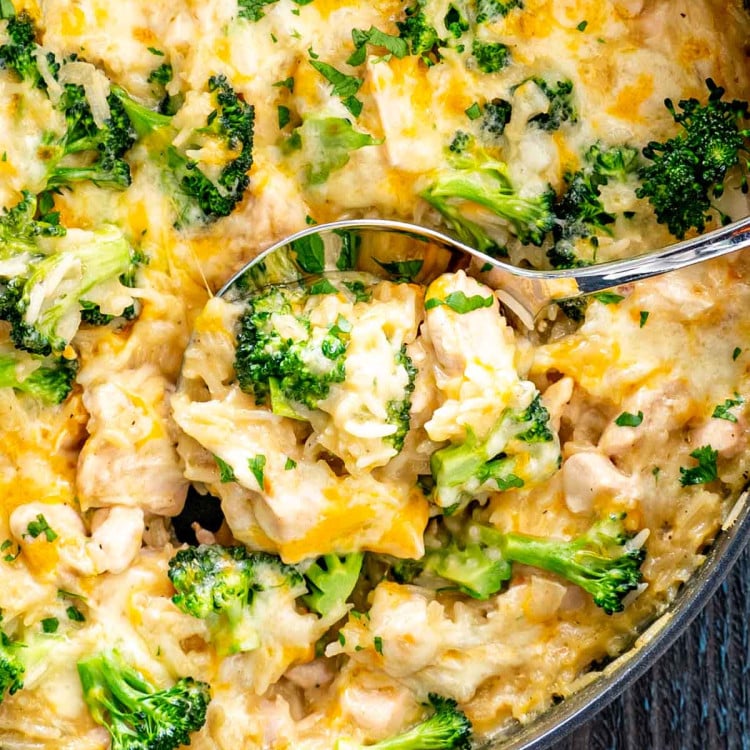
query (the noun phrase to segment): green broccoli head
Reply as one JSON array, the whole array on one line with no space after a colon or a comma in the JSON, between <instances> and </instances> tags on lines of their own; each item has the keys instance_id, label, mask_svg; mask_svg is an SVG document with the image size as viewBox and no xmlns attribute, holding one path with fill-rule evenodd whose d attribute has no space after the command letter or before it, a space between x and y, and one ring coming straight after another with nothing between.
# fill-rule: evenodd
<instances>
[{"instance_id":1,"label":"green broccoli head","mask_svg":"<svg viewBox=\"0 0 750 750\"><path fill-rule=\"evenodd\" d=\"M169 688L158 690L139 672L125 662L117 651L101 653L78 662L77 667L85 701L94 721L106 728L111 736L112 750L171 750L190 743L190 735L205 724L207 707L210 701L209 686L190 677L182 678Z\"/></svg>"},{"instance_id":2,"label":"green broccoli head","mask_svg":"<svg viewBox=\"0 0 750 750\"><path fill-rule=\"evenodd\" d=\"M206 124L193 132L194 137L178 148L171 143L178 133L172 124L172 116L153 110L135 101L122 87L112 86L112 96L119 102L137 138L145 143L152 158L161 169L165 187L170 193L178 213L177 225L182 226L200 221L213 221L229 215L241 200L249 184L248 172L253 160L254 128L254 107L246 103L224 76L213 76L208 80L207 87L215 106L207 119ZM226 149L227 157L216 177L210 177L187 152L200 148L209 138L218 141Z\"/></svg>"},{"instance_id":3,"label":"green broccoli head","mask_svg":"<svg viewBox=\"0 0 750 750\"><path fill-rule=\"evenodd\" d=\"M691 228L701 232L716 210L711 200L723 195L725 178L732 169L742 168L741 184L743 191L747 190L747 158L750 129L744 126L750 118L750 110L747 101L723 101L725 90L707 78L708 98L704 104L694 98L680 101L677 108L669 98L664 104L681 130L676 136L663 143L652 141L643 150L643 155L651 162L641 169L642 184L636 193L639 197L648 199L653 207L658 221L667 225L669 232L682 239Z\"/></svg>"},{"instance_id":4,"label":"green broccoli head","mask_svg":"<svg viewBox=\"0 0 750 750\"><path fill-rule=\"evenodd\" d=\"M237 343L234 367L242 390L253 395L257 403L266 403L271 395L271 404L275 411L281 402L297 403L313 410L328 394L332 384L342 382L345 377L345 356L349 339L349 327L342 323L325 327L313 325L305 309L310 296L309 291L301 287L271 287L250 299L238 325Z\"/></svg>"},{"instance_id":5,"label":"green broccoli head","mask_svg":"<svg viewBox=\"0 0 750 750\"><path fill-rule=\"evenodd\" d=\"M47 144L45 152L49 155L48 166L47 189L69 187L78 182L89 181L99 186L111 189L124 189L131 184L130 168L127 162L122 158L134 143L134 133L120 101L111 93L107 99L111 114L101 126L96 123L83 86L66 83L57 107L65 114L66 130L62 137ZM93 158L84 166L78 163L71 165L65 157L86 153Z\"/></svg>"},{"instance_id":6,"label":"green broccoli head","mask_svg":"<svg viewBox=\"0 0 750 750\"><path fill-rule=\"evenodd\" d=\"M514 8L521 9L524 7L523 0L477 0L476 7L476 21L480 24L494 20L499 17L506 17Z\"/></svg>"},{"instance_id":7,"label":"green broccoli head","mask_svg":"<svg viewBox=\"0 0 750 750\"><path fill-rule=\"evenodd\" d=\"M449 445L436 451L431 457L431 469L434 482L433 499L440 507L449 508L473 498L485 496L489 493L523 487L543 481L557 470L560 461L559 442L549 426L549 414L536 393L525 409L506 408L487 435L480 440L470 428L463 442Z\"/></svg>"},{"instance_id":8,"label":"green broccoli head","mask_svg":"<svg viewBox=\"0 0 750 750\"><path fill-rule=\"evenodd\" d=\"M470 244L479 239L476 246L485 252L493 246L497 247L484 228L477 223L464 217L455 201L472 203L487 209L491 214L504 220L523 244L541 245L545 237L555 224L555 215L553 211L554 193L551 189L534 196L521 195L511 183L506 165L480 154L460 154L453 159L453 166L438 172L434 181L420 196L440 212L459 236Z\"/></svg>"},{"instance_id":9,"label":"green broccoli head","mask_svg":"<svg viewBox=\"0 0 750 750\"><path fill-rule=\"evenodd\" d=\"M353 553L342 556L333 553L325 555L314 561L305 569L304 574L310 593L303 595L301 599L309 609L324 617L333 612L340 612L346 601L353 591L359 577L364 557L363 553Z\"/></svg>"},{"instance_id":10,"label":"green broccoli head","mask_svg":"<svg viewBox=\"0 0 750 750\"><path fill-rule=\"evenodd\" d=\"M505 44L498 42L482 42L476 39L472 43L472 54L480 71L488 74L498 72L506 67L510 62L510 48Z\"/></svg>"},{"instance_id":11,"label":"green broccoli head","mask_svg":"<svg viewBox=\"0 0 750 750\"><path fill-rule=\"evenodd\" d=\"M15 350L9 351L0 349L0 388L12 388L48 404L58 404L63 402L71 392L78 367L78 361L74 359L69 360L62 357L34 357Z\"/></svg>"},{"instance_id":12,"label":"green broccoli head","mask_svg":"<svg viewBox=\"0 0 750 750\"><path fill-rule=\"evenodd\" d=\"M63 240L45 246L46 253L24 258L18 257L19 265L12 276L5 275L0 265L0 318L11 323L11 337L16 347L37 354L46 355L62 352L75 334L81 321L81 313L84 301L92 301L121 285L120 277L131 273L140 258L119 230L114 227L104 227L95 231L71 230Z\"/></svg>"},{"instance_id":13,"label":"green broccoli head","mask_svg":"<svg viewBox=\"0 0 750 750\"><path fill-rule=\"evenodd\" d=\"M405 9L405 19L396 23L399 33L399 37L408 43L411 54L420 57L424 63L430 66L440 61L441 58L439 48L444 45L435 28L429 21L420 2Z\"/></svg>"},{"instance_id":14,"label":"green broccoli head","mask_svg":"<svg viewBox=\"0 0 750 750\"><path fill-rule=\"evenodd\" d=\"M20 656L20 652L24 645L10 638L4 631L0 628L0 704L6 695L12 695L23 687L23 680L25 672L25 668Z\"/></svg>"},{"instance_id":15,"label":"green broccoli head","mask_svg":"<svg viewBox=\"0 0 750 750\"><path fill-rule=\"evenodd\" d=\"M538 86L547 98L549 102L548 110L531 117L528 122L546 131L557 131L565 122L576 123L578 118L573 101L573 83L567 79L551 84L541 77L535 76L530 79Z\"/></svg>"},{"instance_id":16,"label":"green broccoli head","mask_svg":"<svg viewBox=\"0 0 750 750\"><path fill-rule=\"evenodd\" d=\"M637 588L643 579L640 569L646 554L644 548L628 548L627 543L631 536L624 528L625 513L611 515L591 527L588 532L568 542L538 538L512 533L502 535L498 540L503 557L508 560L534 566L556 574L579 586L592 595L594 603L609 615L624 610L623 600L629 593ZM484 540L491 541L493 534L479 534Z\"/></svg>"},{"instance_id":17,"label":"green broccoli head","mask_svg":"<svg viewBox=\"0 0 750 750\"><path fill-rule=\"evenodd\" d=\"M28 12L24 11L17 15L12 15L7 22L7 30L8 42L0 46L0 67L13 71L18 77L37 88L46 89L46 84L38 66L37 54L36 29L33 21ZM46 54L46 59L50 72L54 75L59 67L52 52Z\"/></svg>"},{"instance_id":18,"label":"green broccoli head","mask_svg":"<svg viewBox=\"0 0 750 750\"><path fill-rule=\"evenodd\" d=\"M511 103L500 98L495 98L485 104L482 111L482 117L480 123L481 132L490 140L494 141L498 139L503 135L506 126L509 122L512 114L512 107Z\"/></svg>"},{"instance_id":19,"label":"green broccoli head","mask_svg":"<svg viewBox=\"0 0 750 750\"><path fill-rule=\"evenodd\" d=\"M455 700L432 693L428 695L429 706L434 710L430 716L401 734L366 746L370 750L470 750L473 728L468 718L459 708ZM334 750L365 750L361 744L347 740L339 740L336 744Z\"/></svg>"},{"instance_id":20,"label":"green broccoli head","mask_svg":"<svg viewBox=\"0 0 750 750\"><path fill-rule=\"evenodd\" d=\"M41 254L37 243L39 238L64 236L67 230L58 223L58 214L52 214L38 218L38 197L27 191L23 191L21 200L10 209L4 207L0 219L0 275L12 274L13 267L23 267L32 256ZM10 261L11 269L6 266L5 261Z\"/></svg>"},{"instance_id":21,"label":"green broccoli head","mask_svg":"<svg viewBox=\"0 0 750 750\"><path fill-rule=\"evenodd\" d=\"M179 551L170 561L168 574L176 591L173 601L181 611L206 621L214 645L220 654L229 654L254 650L260 645L262 632L282 596L286 602L307 593L304 579L296 568L282 563L278 557L263 552L250 552L243 547L223 547L219 545L201 545Z\"/></svg>"}]
</instances>

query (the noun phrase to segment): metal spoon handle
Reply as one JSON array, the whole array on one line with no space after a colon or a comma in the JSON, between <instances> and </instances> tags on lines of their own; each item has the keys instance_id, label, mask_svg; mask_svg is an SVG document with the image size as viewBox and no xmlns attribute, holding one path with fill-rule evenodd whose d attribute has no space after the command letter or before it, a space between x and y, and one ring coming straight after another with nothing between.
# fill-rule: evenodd
<instances>
[{"instance_id":1,"label":"metal spoon handle","mask_svg":"<svg viewBox=\"0 0 750 750\"><path fill-rule=\"evenodd\" d=\"M473 258L473 267L526 326L532 327L538 314L552 302L571 299L669 272L733 252L750 246L750 216L702 235L641 256L578 268L543 270L516 267L506 261L488 256L445 232L401 221L381 219L356 219L311 226L273 245L234 275L217 294L245 293L249 289L293 281L307 276L344 270L364 270L387 276L402 262L417 258L424 259L420 282L427 283L443 270L464 266Z\"/></svg>"}]
</instances>

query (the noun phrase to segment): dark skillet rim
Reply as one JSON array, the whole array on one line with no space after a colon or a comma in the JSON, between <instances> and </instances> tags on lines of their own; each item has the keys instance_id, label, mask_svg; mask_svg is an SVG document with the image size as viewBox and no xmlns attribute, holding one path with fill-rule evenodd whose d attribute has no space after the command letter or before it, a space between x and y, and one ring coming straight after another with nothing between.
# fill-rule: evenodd
<instances>
[{"instance_id":1,"label":"dark skillet rim","mask_svg":"<svg viewBox=\"0 0 750 750\"><path fill-rule=\"evenodd\" d=\"M671 606L647 628L638 640L638 644L620 657L611 673L607 671L581 690L545 713L529 725L510 735L501 735L484 746L485 750L545 750L590 720L653 666L656 662L688 627L719 587L739 557L750 537L750 501L746 500L731 528L720 532L707 554L705 562L683 586Z\"/></svg>"}]
</instances>

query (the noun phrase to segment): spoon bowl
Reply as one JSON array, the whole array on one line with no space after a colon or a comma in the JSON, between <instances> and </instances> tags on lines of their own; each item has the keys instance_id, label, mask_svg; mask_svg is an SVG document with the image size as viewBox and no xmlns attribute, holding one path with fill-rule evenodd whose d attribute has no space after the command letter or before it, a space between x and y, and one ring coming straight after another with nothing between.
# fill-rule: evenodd
<instances>
[{"instance_id":1,"label":"spoon bowl","mask_svg":"<svg viewBox=\"0 0 750 750\"><path fill-rule=\"evenodd\" d=\"M500 300L527 328L533 328L536 318L550 304L576 298L679 269L746 248L750 245L750 216L711 232L637 257L594 265L566 269L544 270L521 268L477 250L445 232L402 221L379 219L346 220L311 226L276 243L243 267L219 291L217 295L237 298L270 285L293 283L311 277L359 272L390 280L404 280L427 284L442 273L465 269L496 291Z\"/></svg>"}]
</instances>

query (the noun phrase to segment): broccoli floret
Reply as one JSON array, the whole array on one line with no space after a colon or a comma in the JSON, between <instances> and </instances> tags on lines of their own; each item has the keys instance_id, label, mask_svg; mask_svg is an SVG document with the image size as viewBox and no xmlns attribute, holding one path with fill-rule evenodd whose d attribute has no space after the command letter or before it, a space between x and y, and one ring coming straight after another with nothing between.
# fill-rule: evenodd
<instances>
[{"instance_id":1,"label":"broccoli floret","mask_svg":"<svg viewBox=\"0 0 750 750\"><path fill-rule=\"evenodd\" d=\"M0 704L6 695L12 695L22 688L25 671L25 667L20 657L20 653L24 645L12 639L0 628Z\"/></svg>"},{"instance_id":2,"label":"broccoli floret","mask_svg":"<svg viewBox=\"0 0 750 750\"><path fill-rule=\"evenodd\" d=\"M408 379L403 399L390 401L387 406L387 422L397 427L397 431L386 437L386 441L392 444L398 453L402 450L406 436L410 427L411 396L415 388L415 382L417 370L407 352L404 344L396 355L397 366L406 372Z\"/></svg>"},{"instance_id":3,"label":"broccoli floret","mask_svg":"<svg viewBox=\"0 0 750 750\"><path fill-rule=\"evenodd\" d=\"M287 402L298 403L312 409L329 394L331 384L343 382L345 375L345 356L349 339L348 327L336 324L328 327L313 326L304 306L313 297L302 287L272 287L249 299L246 310L238 322L237 345L234 365L241 389L254 397L259 404L266 404L270 395L272 409L276 410L278 397ZM282 334L276 326L285 324Z\"/></svg>"},{"instance_id":4,"label":"broccoli floret","mask_svg":"<svg viewBox=\"0 0 750 750\"><path fill-rule=\"evenodd\" d=\"M480 440L469 427L465 440L437 450L431 457L431 469L434 482L434 501L442 507L448 508L479 495L516 488L545 479L558 468L560 455L557 438L549 428L549 414L537 394L524 410L506 408L487 436Z\"/></svg>"},{"instance_id":5,"label":"broccoli floret","mask_svg":"<svg viewBox=\"0 0 750 750\"><path fill-rule=\"evenodd\" d=\"M66 84L57 107L65 114L66 131L60 139L46 142L44 152L48 157L46 188L51 189L69 187L76 182L89 181L99 186L114 189L124 189L131 184L130 168L127 162L122 158L134 143L134 134L121 103L114 95L110 94L107 99L111 115L100 127L96 124L83 87L79 85ZM68 157L83 154L93 157L84 165L69 163Z\"/></svg>"},{"instance_id":6,"label":"broccoli floret","mask_svg":"<svg viewBox=\"0 0 750 750\"><path fill-rule=\"evenodd\" d=\"M433 714L410 729L398 735L367 746L345 739L337 740L334 750L377 750L470 750L473 729L471 723L464 713L459 709L455 700L430 693L428 697L429 703L434 710Z\"/></svg>"},{"instance_id":7,"label":"broccoli floret","mask_svg":"<svg viewBox=\"0 0 750 750\"><path fill-rule=\"evenodd\" d=\"M467 531L468 536L490 549L497 550L505 560L532 566L554 573L579 586L592 595L594 603L609 615L624 610L623 600L628 593L636 589L642 580L640 568L647 554L643 548L631 549L626 546L631 536L626 532L623 521L626 515L622 514L610 514L608 518L594 524L586 533L570 541L564 541L535 537L514 533L503 533L489 526L475 525Z\"/></svg>"},{"instance_id":8,"label":"broccoli floret","mask_svg":"<svg viewBox=\"0 0 750 750\"><path fill-rule=\"evenodd\" d=\"M278 557L262 552L250 552L243 547L223 547L219 545L201 545L179 551L170 561L168 575L176 590L173 601L181 611L206 621L216 651L223 655L254 650L261 644L260 630L273 614L279 593L283 591L293 599L307 592L303 577L296 568L282 563Z\"/></svg>"},{"instance_id":9,"label":"broccoli floret","mask_svg":"<svg viewBox=\"0 0 750 750\"><path fill-rule=\"evenodd\" d=\"M606 519L596 523L584 534L570 541L555 540L514 533L504 533L495 528L473 521L446 539L439 536L427 538L425 555L421 559L401 561L391 564L390 573L398 582L409 582L416 579L420 585L439 589L453 588L481 601L497 593L511 576L511 563L519 563L539 568L558 575L579 586L592 595L595 604L609 614L622 611L624 598L640 584L642 577L640 570L646 554L644 548L629 548L628 543L633 535L626 533L623 514L610 514Z\"/></svg>"},{"instance_id":10,"label":"broccoli floret","mask_svg":"<svg viewBox=\"0 0 750 750\"><path fill-rule=\"evenodd\" d=\"M441 57L439 48L444 45L435 28L430 23L419 2L405 9L405 19L396 23L399 33L399 37L408 43L411 54L420 57L429 67L440 61Z\"/></svg>"},{"instance_id":11,"label":"broccoli floret","mask_svg":"<svg viewBox=\"0 0 750 750\"><path fill-rule=\"evenodd\" d=\"M705 105L694 98L679 101L677 110L671 99L665 99L665 105L675 121L682 129L676 136L663 143L652 141L643 150L643 155L652 162L641 169L642 186L635 192L639 198L648 198L654 209L658 221L665 224L673 235L681 239L692 229L702 232L715 211L725 218L712 203L712 199L723 195L725 177L735 167L742 167L741 188L747 192L747 164L749 129L741 126L750 118L750 110L747 102L738 100L723 101L725 90L710 79L706 79L709 95Z\"/></svg>"},{"instance_id":12,"label":"broccoli floret","mask_svg":"<svg viewBox=\"0 0 750 750\"><path fill-rule=\"evenodd\" d=\"M477 10L476 21L481 24L498 18L507 16L513 8L523 9L524 5L522 0L478 0L477 5Z\"/></svg>"},{"instance_id":13,"label":"broccoli floret","mask_svg":"<svg viewBox=\"0 0 750 750\"><path fill-rule=\"evenodd\" d=\"M616 220L616 216L606 210L602 201L600 188L611 179L623 181L637 169L637 150L627 146L604 147L599 144L595 144L587 150L585 157L586 165L576 173L565 173L566 190L555 204L555 212L558 220L553 229L554 244L547 252L551 265L556 268L569 268L588 265L588 261L580 259L577 252L579 243L586 239L594 249L598 246L598 236L602 234L612 236L611 226Z\"/></svg>"},{"instance_id":14,"label":"broccoli floret","mask_svg":"<svg viewBox=\"0 0 750 750\"><path fill-rule=\"evenodd\" d=\"M33 358L16 351L6 351L0 348L0 388L12 388L48 404L58 404L64 401L70 393L78 367L78 362L60 357ZM27 369L31 363L37 365L34 369Z\"/></svg>"},{"instance_id":15,"label":"broccoli floret","mask_svg":"<svg viewBox=\"0 0 750 750\"><path fill-rule=\"evenodd\" d=\"M171 750L190 743L190 734L203 726L210 697L208 685L189 677L179 679L172 687L158 690L138 671L126 663L118 653L114 651L109 653L101 653L78 662L77 667L85 701L94 721L106 728L111 736L112 750Z\"/></svg>"},{"instance_id":16,"label":"broccoli floret","mask_svg":"<svg viewBox=\"0 0 750 750\"><path fill-rule=\"evenodd\" d=\"M494 73L499 71L506 67L510 61L510 50L507 45L497 42L482 42L478 40L474 40L472 47L472 53L480 70L485 73Z\"/></svg>"},{"instance_id":17,"label":"broccoli floret","mask_svg":"<svg viewBox=\"0 0 750 750\"><path fill-rule=\"evenodd\" d=\"M9 41L0 46L0 68L11 70L20 78L37 88L46 89L46 85L39 69L36 55L38 47L36 40L36 29L33 21L26 11L9 17L7 23L7 34ZM46 58L50 72L54 75L60 67L53 53L48 52Z\"/></svg>"},{"instance_id":18,"label":"broccoli floret","mask_svg":"<svg viewBox=\"0 0 750 750\"><path fill-rule=\"evenodd\" d=\"M239 96L224 76L212 76L208 82L208 90L212 95L215 108L209 115L205 126L194 130L194 137L178 149L172 142L178 133L172 124L172 117L150 109L132 99L125 90L118 86L112 86L112 94L121 104L138 138L146 143L152 156L161 166L165 181L178 211L178 226L188 224L198 219L210 221L229 215L240 201L249 183L248 172L253 162L254 108ZM227 160L214 180L200 168L199 163L187 155L190 150L199 149L210 139L215 139L227 149Z\"/></svg>"},{"instance_id":19,"label":"broccoli floret","mask_svg":"<svg viewBox=\"0 0 750 750\"><path fill-rule=\"evenodd\" d=\"M300 598L309 609L324 617L334 610L339 610L351 594L358 580L364 557L362 553L352 553L345 556L340 556L336 554L328 554L321 557L304 570L304 576L307 582L310 593L304 595Z\"/></svg>"},{"instance_id":20,"label":"broccoli floret","mask_svg":"<svg viewBox=\"0 0 750 750\"><path fill-rule=\"evenodd\" d=\"M47 355L61 352L73 338L80 324L82 307L85 302L94 300L109 287L120 283L119 278L131 272L139 257L118 229L114 227L105 227L92 232L77 230L75 236L70 231L58 246L53 242L47 253L23 254L16 257L18 264L12 275L0 264L0 318L11 323L11 337L16 347L37 354Z\"/></svg>"},{"instance_id":21,"label":"broccoli floret","mask_svg":"<svg viewBox=\"0 0 750 750\"><path fill-rule=\"evenodd\" d=\"M5 261L12 260L20 264L39 252L37 240L42 237L53 237L64 236L67 230L58 223L58 214L36 219L38 212L37 198L31 192L23 191L21 201L10 209L4 208L0 217L0 275L5 269Z\"/></svg>"},{"instance_id":22,"label":"broccoli floret","mask_svg":"<svg viewBox=\"0 0 750 750\"><path fill-rule=\"evenodd\" d=\"M473 140L471 135L464 131L458 130L454 135L448 147L450 152L458 154L462 153L471 146Z\"/></svg>"},{"instance_id":23,"label":"broccoli floret","mask_svg":"<svg viewBox=\"0 0 750 750\"><path fill-rule=\"evenodd\" d=\"M540 88L550 102L547 112L540 113L530 118L529 122L546 131L554 131L559 129L563 123L568 122L573 123L577 122L577 113L573 103L573 83L569 80L557 81L554 85L549 83L541 77L535 76L530 79Z\"/></svg>"},{"instance_id":24,"label":"broccoli floret","mask_svg":"<svg viewBox=\"0 0 750 750\"><path fill-rule=\"evenodd\" d=\"M551 189L541 194L533 196L522 196L512 184L505 164L482 155L462 154L453 159L454 166L440 171L433 183L420 196L440 212L461 239L483 251L491 253L498 247L482 226L466 218L453 201L466 201L486 208L493 214L509 223L519 240L524 244L541 245L547 233L553 228L556 219L553 210L554 193Z\"/></svg>"},{"instance_id":25,"label":"broccoli floret","mask_svg":"<svg viewBox=\"0 0 750 750\"><path fill-rule=\"evenodd\" d=\"M100 126L96 124L83 86L74 84L65 84L56 107L65 115L66 131L59 139L48 133L42 151L47 161L47 189L55 189L83 181L90 181L97 185L115 189L125 189L131 182L129 165L121 158L134 142L129 122L118 100L112 94L107 98L111 116ZM15 71L17 75L37 87L47 89L38 67L37 56L41 49L36 42L36 31L30 18L25 12L8 20L9 43L0 47L0 65ZM50 75L56 76L60 66L52 53L46 53ZM67 156L87 154L87 164L71 163Z\"/></svg>"},{"instance_id":26,"label":"broccoli floret","mask_svg":"<svg viewBox=\"0 0 750 750\"><path fill-rule=\"evenodd\" d=\"M496 140L503 135L506 126L510 120L512 112L512 107L511 103L500 98L496 98L484 104L480 125L481 131L492 140Z\"/></svg>"}]
</instances>

